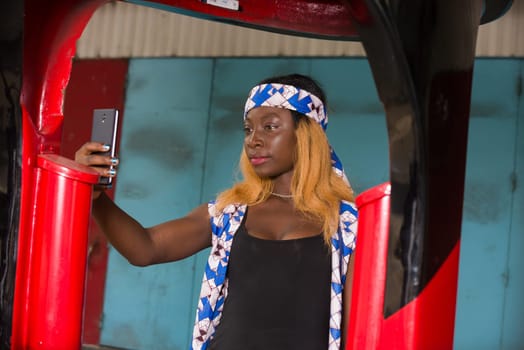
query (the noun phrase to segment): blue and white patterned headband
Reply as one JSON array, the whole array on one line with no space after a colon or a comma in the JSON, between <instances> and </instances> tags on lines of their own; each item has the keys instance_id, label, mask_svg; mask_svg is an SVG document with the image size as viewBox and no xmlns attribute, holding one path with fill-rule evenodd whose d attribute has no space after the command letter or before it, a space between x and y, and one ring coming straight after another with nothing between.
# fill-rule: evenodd
<instances>
[{"instance_id":1,"label":"blue and white patterned headband","mask_svg":"<svg viewBox=\"0 0 524 350\"><path fill-rule=\"evenodd\" d=\"M289 110L293 110L305 115L316 121L325 131L328 123L328 119L324 104L317 96L305 90L290 85L275 83L256 85L250 92L246 101L244 111L244 119L246 118L249 111L254 108L263 106L270 107L284 108ZM333 170L349 184L349 182L346 176L341 162L331 145L330 147Z\"/></svg>"},{"instance_id":2,"label":"blue and white patterned headband","mask_svg":"<svg viewBox=\"0 0 524 350\"><path fill-rule=\"evenodd\" d=\"M262 84L254 87L249 94L245 105L244 114L244 119L252 108L263 106L283 108L296 111L311 118L321 125L325 131L328 121L327 114L323 103L318 97L307 91L291 85L272 83L269 84Z\"/></svg>"}]
</instances>

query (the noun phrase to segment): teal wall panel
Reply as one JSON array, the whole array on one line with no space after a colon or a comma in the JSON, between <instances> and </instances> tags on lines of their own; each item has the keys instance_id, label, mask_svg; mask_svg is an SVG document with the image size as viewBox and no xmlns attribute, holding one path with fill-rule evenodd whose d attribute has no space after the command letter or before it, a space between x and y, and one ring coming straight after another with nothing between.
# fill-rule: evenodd
<instances>
[{"instance_id":1,"label":"teal wall panel","mask_svg":"<svg viewBox=\"0 0 524 350\"><path fill-rule=\"evenodd\" d=\"M514 197L512 178L515 171L516 130L518 122L518 99L516 89L520 62L516 60L498 59L485 60L479 59L475 65L471 114L468 145L468 152L461 246L455 341L455 349L498 349L502 341L502 332L505 326L504 317L505 304L508 281L508 250L513 216L511 207ZM519 332L509 336L515 340L520 337ZM518 349L514 348L500 347L500 349ZM521 235L524 227L520 226Z\"/></svg>"},{"instance_id":2,"label":"teal wall panel","mask_svg":"<svg viewBox=\"0 0 524 350\"><path fill-rule=\"evenodd\" d=\"M524 233L524 95L522 90L524 83L524 60L520 60L520 70L516 78L520 79L515 86L516 92L519 96L517 113L518 117L515 129L515 134L516 140L515 145L514 172L511 176L511 189L513 192L512 200L510 232L508 241L507 262L506 272L504 281L506 288L504 303L503 318L501 326L501 349L524 349L524 335L522 331L524 326Z\"/></svg>"},{"instance_id":3,"label":"teal wall panel","mask_svg":"<svg viewBox=\"0 0 524 350\"><path fill-rule=\"evenodd\" d=\"M209 60L177 60L155 59L151 60L135 60L130 63L125 112L125 123L122 130L119 173L116 194L117 203L145 226L151 225L183 215L201 202L202 169L204 164L205 144L213 62ZM108 265L101 343L131 349L187 349L189 345L188 336L194 316L192 301L195 257L175 263L143 268L132 267L115 251L111 249Z\"/></svg>"},{"instance_id":4,"label":"teal wall panel","mask_svg":"<svg viewBox=\"0 0 524 350\"><path fill-rule=\"evenodd\" d=\"M183 215L201 202L212 199L238 177L237 167L243 139L242 112L248 89L258 81L269 76L294 72L310 74L321 83L328 95L330 120L328 131L330 141L342 160L354 189L358 193L389 180L388 142L384 115L367 60L360 58L264 58L176 59L136 59L131 62L121 150L121 161L116 196L117 203L147 226ZM524 124L523 101L515 87L522 71L523 60L478 59L475 67L468 151L455 340L455 349L524 349L524 341L520 335L523 317L524 274L520 273L524 260L520 252L524 247L524 193L519 181L524 173ZM111 249L108 272L101 343L131 349L184 349L188 347L207 250L180 262L145 268L133 268Z\"/></svg>"},{"instance_id":5,"label":"teal wall panel","mask_svg":"<svg viewBox=\"0 0 524 350\"><path fill-rule=\"evenodd\" d=\"M379 100L369 65L366 59L317 59L312 62L311 75L316 77L324 88L328 97L329 111L328 109L329 121L327 132L331 144L343 162L347 175L354 190L357 195L365 190L389 180L389 164L388 143L386 123L382 106Z\"/></svg>"}]
</instances>

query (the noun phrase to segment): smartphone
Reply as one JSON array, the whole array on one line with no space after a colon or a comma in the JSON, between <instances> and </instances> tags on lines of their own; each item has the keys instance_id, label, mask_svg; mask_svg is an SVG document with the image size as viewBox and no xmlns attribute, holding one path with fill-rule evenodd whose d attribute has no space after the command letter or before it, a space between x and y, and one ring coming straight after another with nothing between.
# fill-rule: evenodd
<instances>
[{"instance_id":1,"label":"smartphone","mask_svg":"<svg viewBox=\"0 0 524 350\"><path fill-rule=\"evenodd\" d=\"M118 109L94 109L93 114L91 140L111 146L108 152L100 152L99 154L115 157L116 153L117 131L118 127L119 113ZM112 178L108 177L100 177L99 185L109 188L112 186ZM110 165L110 169L114 168Z\"/></svg>"}]
</instances>

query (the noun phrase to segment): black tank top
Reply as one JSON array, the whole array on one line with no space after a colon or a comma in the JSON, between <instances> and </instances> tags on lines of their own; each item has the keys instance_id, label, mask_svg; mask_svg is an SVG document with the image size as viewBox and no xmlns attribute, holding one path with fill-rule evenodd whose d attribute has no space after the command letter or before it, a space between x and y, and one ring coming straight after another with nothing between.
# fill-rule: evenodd
<instances>
[{"instance_id":1,"label":"black tank top","mask_svg":"<svg viewBox=\"0 0 524 350\"><path fill-rule=\"evenodd\" d=\"M236 233L233 241L227 274L229 280L228 295L225 302L221 321L210 344L209 350L318 350L327 349L330 311L331 254L321 235L306 238L287 240L266 240L250 236L246 230L243 222Z\"/></svg>"}]
</instances>

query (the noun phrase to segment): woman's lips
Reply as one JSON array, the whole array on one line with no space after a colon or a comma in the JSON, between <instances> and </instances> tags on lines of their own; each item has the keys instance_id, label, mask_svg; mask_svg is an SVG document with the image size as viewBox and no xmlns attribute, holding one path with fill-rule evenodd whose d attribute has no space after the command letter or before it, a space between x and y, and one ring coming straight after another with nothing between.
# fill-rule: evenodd
<instances>
[{"instance_id":1,"label":"woman's lips","mask_svg":"<svg viewBox=\"0 0 524 350\"><path fill-rule=\"evenodd\" d=\"M255 166L260 165L266 162L269 159L266 157L251 157L250 160L251 164Z\"/></svg>"}]
</instances>

